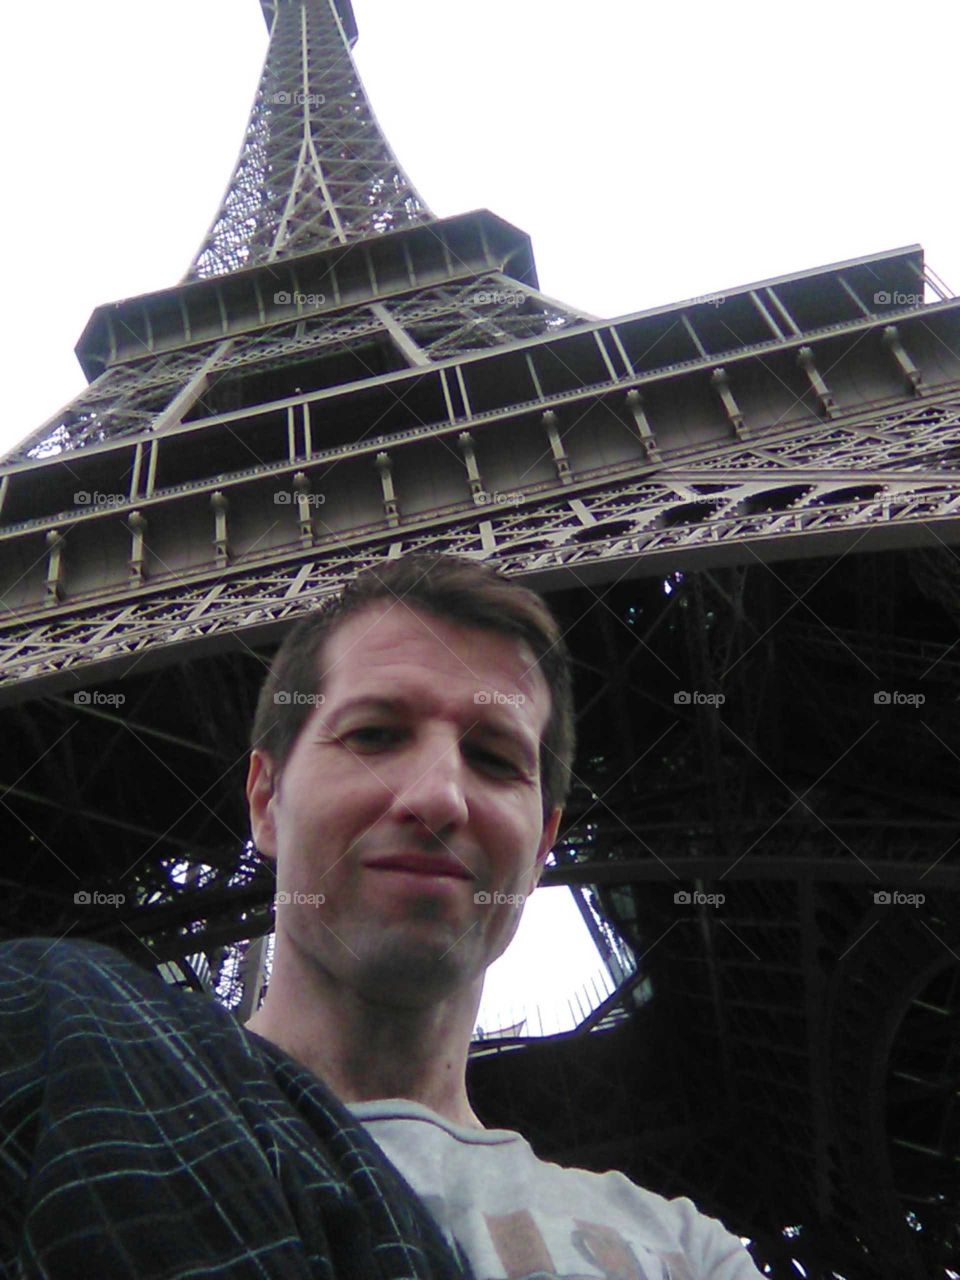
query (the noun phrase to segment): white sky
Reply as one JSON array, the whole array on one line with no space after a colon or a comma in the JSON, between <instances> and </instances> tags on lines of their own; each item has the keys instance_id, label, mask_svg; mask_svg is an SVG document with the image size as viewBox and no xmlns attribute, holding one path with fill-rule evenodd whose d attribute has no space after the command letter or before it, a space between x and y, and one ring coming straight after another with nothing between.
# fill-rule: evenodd
<instances>
[{"instance_id":1,"label":"white sky","mask_svg":"<svg viewBox=\"0 0 960 1280\"><path fill-rule=\"evenodd\" d=\"M802 8L743 0L662 5L620 0L354 0L361 36L356 55L371 101L400 161L437 215L487 207L532 235L543 291L599 316L616 316L770 277L918 242L950 288L960 288L954 76L949 66L960 26L956 8L939 0L914 0L909 9L883 0L809 0ZM175 284L184 275L216 210L239 149L267 41L258 0L45 0L6 11L0 69L8 107L0 229L6 249L0 453L38 426L85 385L72 348L95 305ZM521 938L511 950L548 1006L543 974L568 959L582 980L599 966L590 943L577 960L570 943L574 930L549 909L524 954ZM517 980L494 967L487 988L519 1003ZM531 921L552 898L568 898L566 890L539 890L527 908Z\"/></svg>"}]
</instances>

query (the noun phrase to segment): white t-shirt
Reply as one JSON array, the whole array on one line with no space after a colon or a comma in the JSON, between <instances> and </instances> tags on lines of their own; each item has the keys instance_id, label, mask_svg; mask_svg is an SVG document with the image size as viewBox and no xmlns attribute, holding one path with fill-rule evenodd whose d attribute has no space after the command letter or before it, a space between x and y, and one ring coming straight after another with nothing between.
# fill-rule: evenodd
<instances>
[{"instance_id":1,"label":"white t-shirt","mask_svg":"<svg viewBox=\"0 0 960 1280\"><path fill-rule=\"evenodd\" d=\"M533 1277L560 1277L564 1280L757 1280L761 1275L743 1246L719 1221L700 1213L686 1196L668 1200L637 1185L620 1172L597 1173L541 1161L521 1134L504 1129L465 1129L410 1099L392 1099L345 1104L419 1195L455 1251L466 1253L478 1280L529 1280Z\"/></svg>"}]
</instances>

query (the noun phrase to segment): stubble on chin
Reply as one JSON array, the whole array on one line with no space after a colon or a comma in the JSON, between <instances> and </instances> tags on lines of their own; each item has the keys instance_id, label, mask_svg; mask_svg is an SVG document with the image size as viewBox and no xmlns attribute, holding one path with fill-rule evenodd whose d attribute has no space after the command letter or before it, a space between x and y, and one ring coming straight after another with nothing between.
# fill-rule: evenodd
<instances>
[{"instance_id":1,"label":"stubble on chin","mask_svg":"<svg viewBox=\"0 0 960 1280\"><path fill-rule=\"evenodd\" d=\"M351 985L373 999L388 997L400 1003L417 1006L448 996L473 978L475 969L480 962L476 954L479 926L456 930L451 927L424 928L419 922L371 922L356 932L350 943L354 955L349 957L353 974Z\"/></svg>"},{"instance_id":2,"label":"stubble on chin","mask_svg":"<svg viewBox=\"0 0 960 1280\"><path fill-rule=\"evenodd\" d=\"M358 903L344 904L339 912L331 913L329 897L325 909L287 917L284 950L289 949L310 988L319 980L320 988L346 986L373 1003L392 1002L412 1008L434 1003L472 982L484 965L482 954L484 943L481 921L445 918L444 908L427 896L407 903L403 912L380 914Z\"/></svg>"}]
</instances>

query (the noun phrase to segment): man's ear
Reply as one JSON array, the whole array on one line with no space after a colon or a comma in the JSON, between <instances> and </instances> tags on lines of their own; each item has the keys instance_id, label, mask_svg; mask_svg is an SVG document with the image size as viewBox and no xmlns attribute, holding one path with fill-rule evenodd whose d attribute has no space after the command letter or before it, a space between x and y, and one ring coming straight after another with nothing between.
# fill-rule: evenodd
<instances>
[{"instance_id":1,"label":"man's ear","mask_svg":"<svg viewBox=\"0 0 960 1280\"><path fill-rule=\"evenodd\" d=\"M273 802L276 792L276 773L270 755L255 748L250 757L246 789L253 839L258 851L266 856L276 859L276 831L273 812Z\"/></svg>"},{"instance_id":2,"label":"man's ear","mask_svg":"<svg viewBox=\"0 0 960 1280\"><path fill-rule=\"evenodd\" d=\"M544 826L534 868L534 877L531 887L531 893L538 885L546 863L547 858L556 841L558 831L563 812L562 808L554 808L550 817Z\"/></svg>"}]
</instances>

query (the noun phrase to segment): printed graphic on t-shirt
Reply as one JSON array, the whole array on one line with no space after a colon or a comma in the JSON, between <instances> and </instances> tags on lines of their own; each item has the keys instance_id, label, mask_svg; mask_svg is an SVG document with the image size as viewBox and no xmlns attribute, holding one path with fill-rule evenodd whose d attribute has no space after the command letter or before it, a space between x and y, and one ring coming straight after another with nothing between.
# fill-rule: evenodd
<instances>
[{"instance_id":1,"label":"printed graphic on t-shirt","mask_svg":"<svg viewBox=\"0 0 960 1280\"><path fill-rule=\"evenodd\" d=\"M537 1224L528 1210L523 1210L503 1215L484 1215L494 1250L500 1260L507 1280L694 1280L685 1261L680 1254L656 1255L642 1245L642 1259L634 1247L616 1229L604 1224L576 1219L569 1237L572 1248L587 1266L581 1271L557 1263Z\"/></svg>"}]
</instances>

